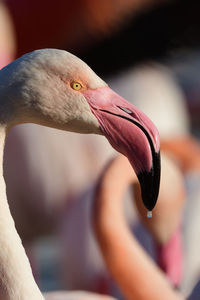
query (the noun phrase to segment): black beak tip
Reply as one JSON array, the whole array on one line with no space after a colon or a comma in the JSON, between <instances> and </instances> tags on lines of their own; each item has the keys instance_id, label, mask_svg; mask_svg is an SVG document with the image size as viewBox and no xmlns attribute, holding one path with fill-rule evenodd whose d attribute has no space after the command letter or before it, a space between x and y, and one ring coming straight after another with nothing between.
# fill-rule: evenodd
<instances>
[{"instance_id":1,"label":"black beak tip","mask_svg":"<svg viewBox=\"0 0 200 300\"><path fill-rule=\"evenodd\" d=\"M160 169L161 171L160 162L160 152L156 153L156 151L153 156L153 163L150 172L144 171L140 172L137 176L140 183L141 188L142 200L144 204L148 211L152 211L156 204L158 198L160 183Z\"/></svg>"}]
</instances>

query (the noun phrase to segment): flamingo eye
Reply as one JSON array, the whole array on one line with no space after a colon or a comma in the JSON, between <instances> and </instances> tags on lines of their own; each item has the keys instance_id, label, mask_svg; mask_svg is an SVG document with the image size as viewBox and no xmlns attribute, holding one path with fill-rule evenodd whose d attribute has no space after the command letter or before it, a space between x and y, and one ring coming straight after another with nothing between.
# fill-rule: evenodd
<instances>
[{"instance_id":1,"label":"flamingo eye","mask_svg":"<svg viewBox=\"0 0 200 300\"><path fill-rule=\"evenodd\" d=\"M73 89L77 91L81 89L82 87L82 85L78 82L73 82L71 86Z\"/></svg>"}]
</instances>

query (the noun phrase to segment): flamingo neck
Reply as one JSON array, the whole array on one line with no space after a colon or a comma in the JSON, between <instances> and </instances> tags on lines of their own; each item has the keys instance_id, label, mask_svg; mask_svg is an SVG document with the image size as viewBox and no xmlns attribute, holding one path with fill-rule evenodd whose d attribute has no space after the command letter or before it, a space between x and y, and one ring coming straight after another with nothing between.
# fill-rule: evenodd
<instances>
[{"instance_id":1,"label":"flamingo neck","mask_svg":"<svg viewBox=\"0 0 200 300\"><path fill-rule=\"evenodd\" d=\"M122 169L117 172L119 179L116 178L116 172L113 174L111 169L111 176L112 180L108 183L106 182L107 178L101 179L97 188L93 214L93 218L95 231L98 242L109 271L118 285L126 299L131 300L135 299L140 300L161 300L159 299L168 300L176 300L181 299L171 288L164 276L149 258L145 252L140 246L128 228L123 212L122 202L124 191L131 182L128 172L123 173Z\"/></svg>"},{"instance_id":2,"label":"flamingo neck","mask_svg":"<svg viewBox=\"0 0 200 300\"><path fill-rule=\"evenodd\" d=\"M0 195L0 288L0 299L7 300L44 300L44 299L37 285L34 280L31 268L20 238L16 230L14 222L10 212L9 206L7 200L6 192L6 188L3 176L3 158L4 146L6 135L6 130L4 127L0 127Z\"/></svg>"}]
</instances>

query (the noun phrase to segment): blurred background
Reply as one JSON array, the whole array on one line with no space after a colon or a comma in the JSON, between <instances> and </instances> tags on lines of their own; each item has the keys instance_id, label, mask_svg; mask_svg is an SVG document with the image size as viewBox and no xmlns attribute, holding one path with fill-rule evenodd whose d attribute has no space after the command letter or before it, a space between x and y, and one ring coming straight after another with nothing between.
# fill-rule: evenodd
<instances>
[{"instance_id":1,"label":"blurred background","mask_svg":"<svg viewBox=\"0 0 200 300\"><path fill-rule=\"evenodd\" d=\"M180 234L182 241L179 251L183 252L183 261L179 261L183 266L179 289L188 300L196 300L200 292L200 223L198 214L200 210L200 149L199 145L200 131L200 17L200 4L194 0L68 0L49 1L43 0L0 0L0 68L26 53L39 48L54 48L65 49L81 58L118 93L140 108L152 119L159 129L162 149L168 154L173 163L180 172L186 194L186 200L182 205L178 214L176 227L181 224ZM58 289L82 289L111 294L118 297L122 297L106 269L91 228L92 204L94 200L93 191L97 179L106 163L116 154L104 138L99 136L72 134L35 125L26 124L17 126L10 131L6 144L5 153L4 174L7 185L8 199L17 228L30 259L36 280L43 291ZM155 242L137 211L137 207L132 206L134 196L129 192L124 197L126 218L139 242L145 247L152 259L156 259Z\"/></svg>"}]
</instances>

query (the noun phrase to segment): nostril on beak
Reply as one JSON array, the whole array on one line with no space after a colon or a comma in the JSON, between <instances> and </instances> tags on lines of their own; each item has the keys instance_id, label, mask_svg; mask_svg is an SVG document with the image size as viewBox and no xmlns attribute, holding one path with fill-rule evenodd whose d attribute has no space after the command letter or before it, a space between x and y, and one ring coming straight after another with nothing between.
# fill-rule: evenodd
<instances>
[{"instance_id":1,"label":"nostril on beak","mask_svg":"<svg viewBox=\"0 0 200 300\"><path fill-rule=\"evenodd\" d=\"M132 111L131 111L127 108L119 106L117 107L119 108L125 112L129 114L132 114Z\"/></svg>"}]
</instances>

